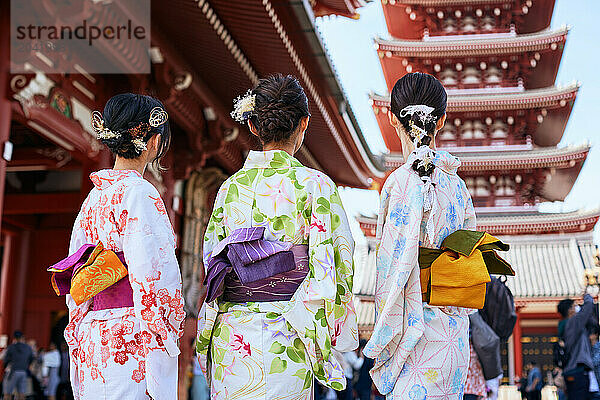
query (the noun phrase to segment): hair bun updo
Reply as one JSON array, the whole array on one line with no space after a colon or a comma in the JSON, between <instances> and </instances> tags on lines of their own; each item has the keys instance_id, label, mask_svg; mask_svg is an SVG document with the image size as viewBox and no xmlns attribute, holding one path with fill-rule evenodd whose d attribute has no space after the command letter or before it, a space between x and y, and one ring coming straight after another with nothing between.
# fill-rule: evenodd
<instances>
[{"instance_id":1,"label":"hair bun updo","mask_svg":"<svg viewBox=\"0 0 600 400\"><path fill-rule=\"evenodd\" d=\"M248 118L255 128L262 143L280 142L288 140L297 129L302 119L310 115L308 105L308 100L303 88L294 76L277 74L260 80L251 93L254 97L254 108Z\"/></svg>"}]
</instances>

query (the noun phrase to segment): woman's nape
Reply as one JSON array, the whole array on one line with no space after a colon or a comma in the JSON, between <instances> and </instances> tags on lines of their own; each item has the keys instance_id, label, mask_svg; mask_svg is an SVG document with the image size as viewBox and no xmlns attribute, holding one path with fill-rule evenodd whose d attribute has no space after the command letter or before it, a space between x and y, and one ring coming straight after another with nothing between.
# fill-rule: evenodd
<instances>
[{"instance_id":1,"label":"woman's nape","mask_svg":"<svg viewBox=\"0 0 600 400\"><path fill-rule=\"evenodd\" d=\"M152 163L159 153L160 134L155 134L147 143L146 148L139 157L131 159L116 155L113 170L134 170L143 175L148 164Z\"/></svg>"},{"instance_id":2,"label":"woman's nape","mask_svg":"<svg viewBox=\"0 0 600 400\"><path fill-rule=\"evenodd\" d=\"M282 150L293 156L300 148L303 143L305 134L309 124L310 117L308 116L302 118L298 127L295 132L292 133L289 138L281 141L274 141L263 144L263 151L278 150ZM253 125L251 121L248 121L248 126L252 134L260 138L260 136L257 130Z\"/></svg>"}]
</instances>

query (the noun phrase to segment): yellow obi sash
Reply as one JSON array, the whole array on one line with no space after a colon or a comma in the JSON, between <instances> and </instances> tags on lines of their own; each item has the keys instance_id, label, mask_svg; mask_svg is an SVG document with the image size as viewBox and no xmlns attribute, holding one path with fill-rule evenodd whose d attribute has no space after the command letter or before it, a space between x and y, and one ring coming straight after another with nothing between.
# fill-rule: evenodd
<instances>
[{"instance_id":1,"label":"yellow obi sash","mask_svg":"<svg viewBox=\"0 0 600 400\"><path fill-rule=\"evenodd\" d=\"M514 276L515 272L508 263L496 254L496 250L507 251L510 247L498 239L484 232L465 230L459 230L445 237L440 249L420 247L419 252L420 276L423 301L433 306L454 306L478 309L483 308L485 301L486 283L490 281L490 274L509 275Z\"/></svg>"}]
</instances>

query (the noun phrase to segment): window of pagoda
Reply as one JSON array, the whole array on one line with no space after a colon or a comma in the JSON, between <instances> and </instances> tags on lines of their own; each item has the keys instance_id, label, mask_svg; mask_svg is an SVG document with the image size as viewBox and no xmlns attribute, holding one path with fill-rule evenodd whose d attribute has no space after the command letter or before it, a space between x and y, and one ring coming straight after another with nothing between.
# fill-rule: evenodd
<instances>
[{"instance_id":1,"label":"window of pagoda","mask_svg":"<svg viewBox=\"0 0 600 400\"><path fill-rule=\"evenodd\" d=\"M440 81L446 86L453 86L457 84L458 73L452 69L451 68L447 68L439 74Z\"/></svg>"},{"instance_id":2,"label":"window of pagoda","mask_svg":"<svg viewBox=\"0 0 600 400\"><path fill-rule=\"evenodd\" d=\"M489 177L490 184L493 186L493 205L497 207L501 207L516 206L517 204L515 184L515 176L501 176L497 177L493 175Z\"/></svg>"},{"instance_id":3,"label":"window of pagoda","mask_svg":"<svg viewBox=\"0 0 600 400\"><path fill-rule=\"evenodd\" d=\"M514 26L520 24L523 20L522 15L525 13L519 2L510 3L501 1L496 4L492 4L480 7L448 7L444 8L438 7L429 7L424 10L426 14L423 18L430 35L435 36L451 34L457 35L462 34L483 33L511 33L515 30ZM423 7L412 7L410 11L412 21L423 17Z\"/></svg>"},{"instance_id":4,"label":"window of pagoda","mask_svg":"<svg viewBox=\"0 0 600 400\"><path fill-rule=\"evenodd\" d=\"M476 87L481 85L481 73L475 67L471 66L470 66L466 68L465 69L463 73L462 82L463 83L465 87L474 86Z\"/></svg>"},{"instance_id":5,"label":"window of pagoda","mask_svg":"<svg viewBox=\"0 0 600 400\"><path fill-rule=\"evenodd\" d=\"M487 68L484 74L484 78L486 83L491 84L500 84L503 79L503 75L502 70L493 65Z\"/></svg>"},{"instance_id":6,"label":"window of pagoda","mask_svg":"<svg viewBox=\"0 0 600 400\"><path fill-rule=\"evenodd\" d=\"M467 33L472 33L478 30L477 22L475 18L472 17L474 16L467 16L463 18L461 22L461 26L462 32Z\"/></svg>"},{"instance_id":7,"label":"window of pagoda","mask_svg":"<svg viewBox=\"0 0 600 400\"><path fill-rule=\"evenodd\" d=\"M447 18L442 21L442 30L444 34L448 34L459 33L457 28L456 21L455 19L451 18Z\"/></svg>"},{"instance_id":8,"label":"window of pagoda","mask_svg":"<svg viewBox=\"0 0 600 400\"><path fill-rule=\"evenodd\" d=\"M444 128L438 133L436 137L437 141L437 146L441 148L456 147L457 136L455 128L450 124L445 124Z\"/></svg>"}]
</instances>

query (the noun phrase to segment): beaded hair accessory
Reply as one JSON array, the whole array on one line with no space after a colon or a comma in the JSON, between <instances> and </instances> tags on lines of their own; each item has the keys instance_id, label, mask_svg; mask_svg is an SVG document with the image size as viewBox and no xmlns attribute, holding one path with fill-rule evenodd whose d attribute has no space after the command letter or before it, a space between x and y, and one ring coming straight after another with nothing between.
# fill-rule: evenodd
<instances>
[{"instance_id":1,"label":"beaded hair accessory","mask_svg":"<svg viewBox=\"0 0 600 400\"><path fill-rule=\"evenodd\" d=\"M248 90L245 95L237 97L234 101L234 109L230 114L233 119L238 122L242 123L248 120L253 114L255 109L256 95L252 94L252 90Z\"/></svg>"},{"instance_id":2,"label":"beaded hair accessory","mask_svg":"<svg viewBox=\"0 0 600 400\"><path fill-rule=\"evenodd\" d=\"M400 117L404 117L416 115L424 125L436 119L431 113L436 109L422 104L420 105L410 105L403 108L400 112ZM412 119L409 122L410 131L409 134L413 141L415 148L419 148L421 145L422 139L427 136L427 132L424 128L418 127Z\"/></svg>"}]
</instances>

